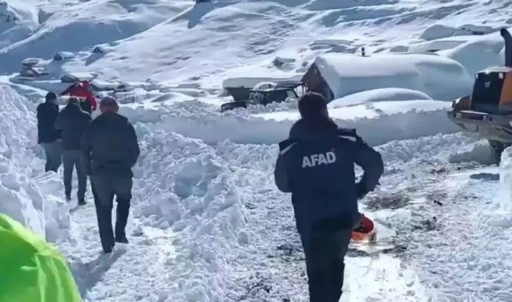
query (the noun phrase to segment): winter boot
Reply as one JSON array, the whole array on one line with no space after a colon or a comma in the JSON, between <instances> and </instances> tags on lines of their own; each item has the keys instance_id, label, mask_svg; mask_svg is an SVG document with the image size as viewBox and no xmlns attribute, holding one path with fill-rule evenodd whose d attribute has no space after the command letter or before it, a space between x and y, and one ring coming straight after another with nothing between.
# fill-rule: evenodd
<instances>
[{"instance_id":1,"label":"winter boot","mask_svg":"<svg viewBox=\"0 0 512 302\"><path fill-rule=\"evenodd\" d=\"M129 242L127 238L125 237L127 236L116 236L115 241L119 243L128 244Z\"/></svg>"}]
</instances>

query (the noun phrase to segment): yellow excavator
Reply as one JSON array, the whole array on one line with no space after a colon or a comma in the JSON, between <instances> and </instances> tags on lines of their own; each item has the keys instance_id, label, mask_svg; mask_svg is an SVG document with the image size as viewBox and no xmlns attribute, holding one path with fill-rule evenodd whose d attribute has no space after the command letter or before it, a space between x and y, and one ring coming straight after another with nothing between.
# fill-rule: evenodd
<instances>
[{"instance_id":1,"label":"yellow excavator","mask_svg":"<svg viewBox=\"0 0 512 302\"><path fill-rule=\"evenodd\" d=\"M454 123L466 131L476 133L481 137L488 140L490 145L494 151L495 160L499 163L502 151L512 144L512 37L507 29L501 29L500 34L503 38L505 42L505 66L490 67L477 73L473 87L472 94L459 98L452 103L452 108L448 113L448 118Z\"/></svg>"}]
</instances>

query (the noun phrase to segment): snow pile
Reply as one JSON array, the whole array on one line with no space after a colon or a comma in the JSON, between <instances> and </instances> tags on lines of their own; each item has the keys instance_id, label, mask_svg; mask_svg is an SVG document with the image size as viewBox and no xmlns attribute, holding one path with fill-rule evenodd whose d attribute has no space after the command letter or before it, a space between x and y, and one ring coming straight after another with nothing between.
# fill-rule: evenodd
<instances>
[{"instance_id":1,"label":"snow pile","mask_svg":"<svg viewBox=\"0 0 512 302\"><path fill-rule=\"evenodd\" d=\"M19 95L12 89L4 85L0 85L0 133L0 212L5 213L27 226L50 241L54 241L65 236L65 228L69 222L69 217L61 212L61 208L55 201L44 198L34 179L35 176L41 173L44 162L36 158L32 148L37 142L37 130L35 114L26 108L27 100Z\"/></svg>"},{"instance_id":2,"label":"snow pile","mask_svg":"<svg viewBox=\"0 0 512 302\"><path fill-rule=\"evenodd\" d=\"M173 245L177 254L166 263L169 271L166 289L173 301L222 301L226 298L222 284L226 259L237 248L241 228L244 223L244 215L229 168L211 147L198 140L190 139L177 134L164 131L153 131L142 125L137 125L137 131L141 139L141 157L135 169L135 215L140 215L144 224L175 233Z\"/></svg>"},{"instance_id":3,"label":"snow pile","mask_svg":"<svg viewBox=\"0 0 512 302\"><path fill-rule=\"evenodd\" d=\"M501 159L499 168L500 176L500 188L498 196L498 200L500 205L500 210L504 212L508 213L512 212L512 147L507 147L501 155Z\"/></svg>"},{"instance_id":4,"label":"snow pile","mask_svg":"<svg viewBox=\"0 0 512 302\"><path fill-rule=\"evenodd\" d=\"M504 48L504 41L499 33L488 34L477 39L472 39L454 48L440 51L439 54L456 61L463 65L470 74L474 74L481 70L491 66L498 66L504 64L504 56L502 51Z\"/></svg>"},{"instance_id":5,"label":"snow pile","mask_svg":"<svg viewBox=\"0 0 512 302\"><path fill-rule=\"evenodd\" d=\"M321 74L328 84L336 99L354 93L377 88L401 88L417 90L427 94L434 99L448 100L459 96L468 94L472 87L473 79L467 72L462 65L453 60L433 55L409 54L386 54L363 57L354 55L334 54L325 54L317 57L314 63L319 69Z\"/></svg>"},{"instance_id":6,"label":"snow pile","mask_svg":"<svg viewBox=\"0 0 512 302\"><path fill-rule=\"evenodd\" d=\"M415 90L400 88L380 88L378 89L373 89L348 95L339 99L335 99L328 104L328 108L335 108L352 105L366 104L369 103L391 101L399 101L422 100L432 100L429 96L422 92Z\"/></svg>"}]
</instances>

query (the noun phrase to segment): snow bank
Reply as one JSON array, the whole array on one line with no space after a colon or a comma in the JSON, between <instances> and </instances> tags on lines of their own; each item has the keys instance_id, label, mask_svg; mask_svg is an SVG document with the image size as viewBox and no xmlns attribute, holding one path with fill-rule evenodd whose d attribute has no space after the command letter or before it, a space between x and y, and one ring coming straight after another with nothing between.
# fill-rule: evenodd
<instances>
[{"instance_id":1,"label":"snow bank","mask_svg":"<svg viewBox=\"0 0 512 302\"><path fill-rule=\"evenodd\" d=\"M456 61L463 65L470 74L474 74L480 70L484 69L490 66L504 65L504 57L502 51L504 48L504 42L502 37L498 33L488 34L477 39L470 40L452 49L440 51L439 54Z\"/></svg>"},{"instance_id":2,"label":"snow bank","mask_svg":"<svg viewBox=\"0 0 512 302\"><path fill-rule=\"evenodd\" d=\"M336 108L344 106L389 101L399 101L422 100L433 100L427 95L419 91L409 89L397 88L383 88L379 89L374 89L356 93L348 95L342 98L333 100L328 104L328 108Z\"/></svg>"},{"instance_id":3,"label":"snow bank","mask_svg":"<svg viewBox=\"0 0 512 302\"><path fill-rule=\"evenodd\" d=\"M34 178L41 173L45 163L36 157L32 148L37 142L37 130L35 114L26 108L27 100L19 95L12 89L5 85L0 85L0 207L0 212L5 213L27 226L50 241L55 241L65 235L65 229L69 222L69 216L61 212L61 208L57 201L46 199L42 194Z\"/></svg>"},{"instance_id":4,"label":"snow bank","mask_svg":"<svg viewBox=\"0 0 512 302\"><path fill-rule=\"evenodd\" d=\"M440 56L416 54L386 54L363 57L354 55L334 54L326 54L316 57L315 63L337 99L350 94L367 90L381 88L403 88L417 90L425 93L434 99L448 100L470 93L474 80L458 62Z\"/></svg>"},{"instance_id":5,"label":"snow bank","mask_svg":"<svg viewBox=\"0 0 512 302\"><path fill-rule=\"evenodd\" d=\"M135 215L140 215L145 223L155 227L174 232L175 238L173 245L176 255L167 261L168 277L165 293L174 301L226 301L226 293L222 285L225 272L224 262L238 247L239 237L243 236L240 230L244 223L244 212L237 193L237 187L233 185L232 174L227 164L216 153L215 149L198 140L186 138L178 134L149 128L139 124L136 129L141 139L141 156L134 170L135 178Z\"/></svg>"},{"instance_id":6,"label":"snow bank","mask_svg":"<svg viewBox=\"0 0 512 302\"><path fill-rule=\"evenodd\" d=\"M243 109L231 111L222 114L209 108L198 102L183 102L170 107L168 113L162 115L163 129L179 133L188 137L203 139L207 143L216 143L220 141L227 140L239 143L264 144L274 144L287 137L290 128L298 118L298 112L292 111L252 114ZM361 135L365 137L369 144L376 145L389 141L443 133L452 133L460 130L446 118L446 111L450 106L449 102L423 100L425 101L411 101L379 102L361 105L331 109L330 113L337 123L346 127L355 127Z\"/></svg>"}]
</instances>

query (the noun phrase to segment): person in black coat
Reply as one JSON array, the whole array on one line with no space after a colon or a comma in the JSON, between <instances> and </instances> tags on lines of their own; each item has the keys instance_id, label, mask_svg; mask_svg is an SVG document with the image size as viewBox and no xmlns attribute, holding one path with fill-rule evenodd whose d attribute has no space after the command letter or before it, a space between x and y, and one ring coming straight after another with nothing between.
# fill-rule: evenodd
<instances>
[{"instance_id":1,"label":"person in black coat","mask_svg":"<svg viewBox=\"0 0 512 302\"><path fill-rule=\"evenodd\" d=\"M344 279L344 257L348 249L353 229L359 225L361 215L358 210L358 200L376 187L383 172L383 162L380 154L368 145L356 134L356 130L340 128L329 117L325 99L320 93L308 93L299 100L299 110L302 118L291 127L289 138L279 143L280 152L277 160L274 175L276 185L280 191L291 193L297 228L301 238L305 254L310 298L310 302L338 302L341 296ZM356 182L354 167L355 163L365 171L360 181Z\"/></svg>"},{"instance_id":2,"label":"person in black coat","mask_svg":"<svg viewBox=\"0 0 512 302\"><path fill-rule=\"evenodd\" d=\"M62 154L64 170L63 178L66 200L71 201L72 181L72 174L75 167L77 171L78 185L77 197L79 205L84 205L87 181L87 161L82 157L81 146L82 138L91 120L91 116L80 108L79 102L77 98L73 97L69 99L67 106L59 113L55 123L55 128L61 130L62 144Z\"/></svg>"},{"instance_id":3,"label":"person in black coat","mask_svg":"<svg viewBox=\"0 0 512 302\"><path fill-rule=\"evenodd\" d=\"M40 104L37 108L38 145L39 144L43 147L46 157L45 172L52 171L57 172L61 164L61 151L60 132L55 128L54 124L59 112L59 107L57 103L57 95L52 92L48 92L45 98L45 103Z\"/></svg>"},{"instance_id":4,"label":"person in black coat","mask_svg":"<svg viewBox=\"0 0 512 302\"><path fill-rule=\"evenodd\" d=\"M116 100L110 97L105 97L100 104L101 115L91 122L84 136L82 143L83 156L89 160L90 177L95 203L100 237L104 253L110 253L116 242L123 243L128 243L125 231L129 213L133 180L132 168L136 163L140 153L137 137L134 128L127 119L117 113L119 108ZM112 228L112 211L114 194L117 198L117 217L115 227L115 238Z\"/></svg>"}]
</instances>

